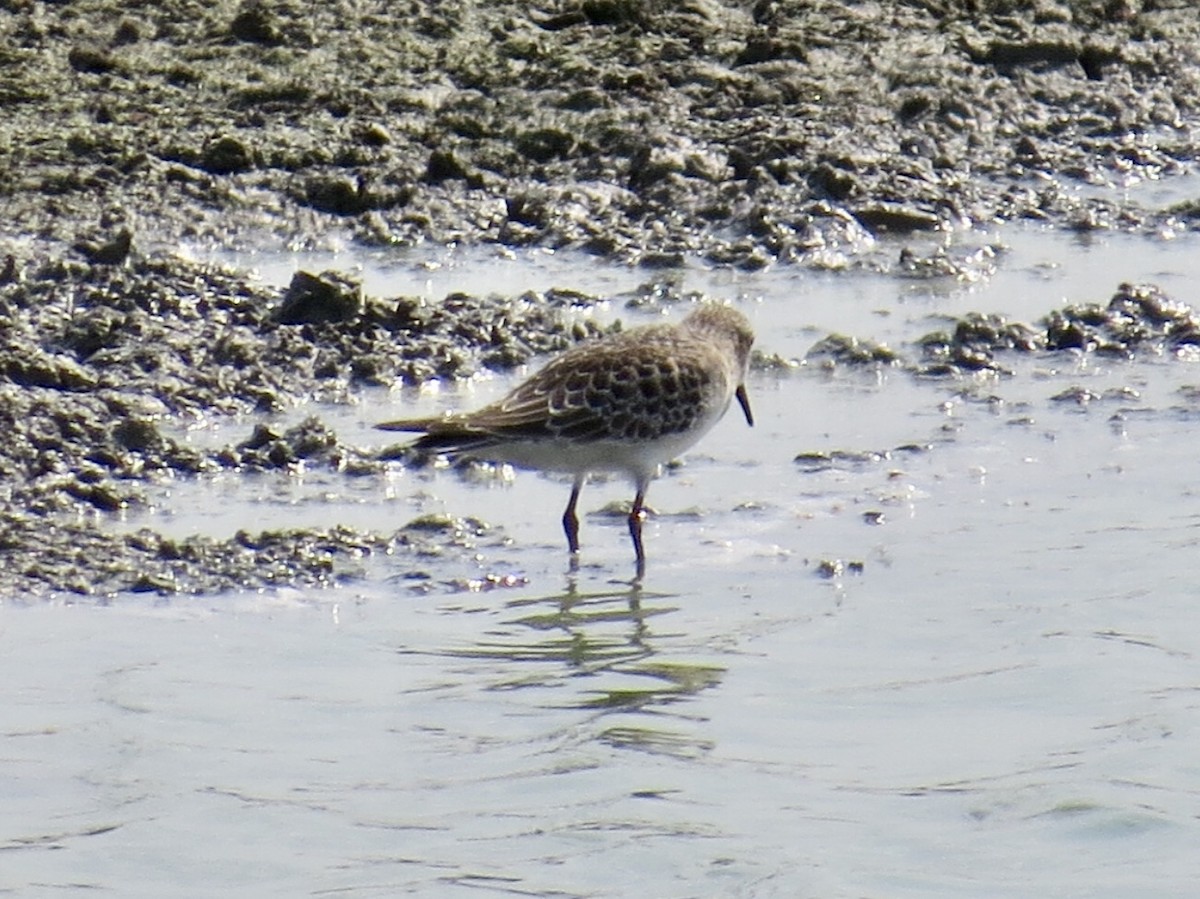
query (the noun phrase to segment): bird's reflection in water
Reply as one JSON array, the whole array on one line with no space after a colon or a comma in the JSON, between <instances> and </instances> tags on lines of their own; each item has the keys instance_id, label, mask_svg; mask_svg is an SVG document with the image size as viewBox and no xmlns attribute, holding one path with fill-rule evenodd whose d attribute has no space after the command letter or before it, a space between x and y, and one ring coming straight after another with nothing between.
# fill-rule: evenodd
<instances>
[{"instance_id":1,"label":"bird's reflection in water","mask_svg":"<svg viewBox=\"0 0 1200 899\"><path fill-rule=\"evenodd\" d=\"M449 652L455 657L511 661L492 689L509 690L570 686L576 687L569 699L556 692L552 704L607 711L638 711L673 703L720 683L724 668L668 659L670 648L683 635L669 634L655 635L653 622L676 611L672 594L647 591L640 582L618 585L606 584L597 589L582 589L578 574L569 574L563 592L514 600L506 606L517 614L494 627L474 645Z\"/></svg>"}]
</instances>

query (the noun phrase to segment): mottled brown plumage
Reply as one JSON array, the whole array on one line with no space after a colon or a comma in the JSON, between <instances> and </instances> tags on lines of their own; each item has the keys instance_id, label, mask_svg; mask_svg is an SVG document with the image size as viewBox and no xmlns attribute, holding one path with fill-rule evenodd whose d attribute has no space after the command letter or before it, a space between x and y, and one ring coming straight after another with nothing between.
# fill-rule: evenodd
<instances>
[{"instance_id":1,"label":"mottled brown plumage","mask_svg":"<svg viewBox=\"0 0 1200 899\"><path fill-rule=\"evenodd\" d=\"M640 576L645 572L641 530L645 490L657 467L690 447L720 419L736 396L750 425L753 421L744 384L753 334L743 314L729 307L705 303L677 324L648 325L576 347L560 355L497 402L472 412L382 423L377 428L424 433L412 446L420 450L512 463L521 467L572 473L576 479L563 521L571 553L578 553L578 524L575 509L580 489L591 471L626 473L638 488L629 522Z\"/></svg>"}]
</instances>

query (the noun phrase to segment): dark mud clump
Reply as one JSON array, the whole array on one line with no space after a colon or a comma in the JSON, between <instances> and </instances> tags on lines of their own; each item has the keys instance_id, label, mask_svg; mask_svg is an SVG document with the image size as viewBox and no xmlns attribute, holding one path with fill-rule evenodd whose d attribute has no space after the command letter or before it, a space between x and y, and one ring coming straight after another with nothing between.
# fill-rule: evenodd
<instances>
[{"instance_id":1,"label":"dark mud clump","mask_svg":"<svg viewBox=\"0 0 1200 899\"><path fill-rule=\"evenodd\" d=\"M1054 311L1035 325L1006 320L1003 316L972 314L957 321L951 331L938 331L920 340L923 358L915 367L923 375L957 375L977 371L1006 372L1001 361L1005 352L1073 351L1131 358L1138 354L1183 354L1193 359L1200 350L1200 312L1187 304L1167 297L1156 286L1122 284L1107 304L1073 304Z\"/></svg>"},{"instance_id":2,"label":"dark mud clump","mask_svg":"<svg viewBox=\"0 0 1200 899\"><path fill-rule=\"evenodd\" d=\"M1068 305L1050 313L1034 325L995 314L971 313L951 321L948 327L919 338L916 358L881 344L837 334L824 337L809 352L805 361L822 366L887 366L907 370L923 377L962 377L980 373L1011 374L1004 362L1006 354L1069 351L1132 358L1139 354L1173 354L1191 359L1200 358L1200 312L1183 302L1168 297L1153 285L1122 284L1107 304L1088 303Z\"/></svg>"},{"instance_id":3,"label":"dark mud clump","mask_svg":"<svg viewBox=\"0 0 1200 899\"><path fill-rule=\"evenodd\" d=\"M115 535L91 522L65 518L41 520L36 539L27 539L28 521L8 510L0 511L0 553L6 568L0 586L6 596L32 597L59 594L105 597L119 593L195 594L284 587L331 586L366 576L373 558L392 559L391 573L399 578L407 592L423 592L434 587L477 590L504 585L502 574L481 575L479 584L436 583L426 569L426 560L455 552L467 559L482 545L496 545L499 540L484 523L469 519L451 519L431 533L420 519L391 534L366 533L343 527L249 533L240 531L226 540L199 536L173 540L148 529Z\"/></svg>"}]
</instances>

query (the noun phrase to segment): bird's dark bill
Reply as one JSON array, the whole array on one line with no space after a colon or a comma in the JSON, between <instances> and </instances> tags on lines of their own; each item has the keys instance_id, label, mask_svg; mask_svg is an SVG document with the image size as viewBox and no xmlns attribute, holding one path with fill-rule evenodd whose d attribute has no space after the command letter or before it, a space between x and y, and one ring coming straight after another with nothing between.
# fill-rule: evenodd
<instances>
[{"instance_id":1,"label":"bird's dark bill","mask_svg":"<svg viewBox=\"0 0 1200 899\"><path fill-rule=\"evenodd\" d=\"M744 385L739 385L736 390L735 395L743 411L748 425L752 427L754 423L747 392Z\"/></svg>"}]
</instances>

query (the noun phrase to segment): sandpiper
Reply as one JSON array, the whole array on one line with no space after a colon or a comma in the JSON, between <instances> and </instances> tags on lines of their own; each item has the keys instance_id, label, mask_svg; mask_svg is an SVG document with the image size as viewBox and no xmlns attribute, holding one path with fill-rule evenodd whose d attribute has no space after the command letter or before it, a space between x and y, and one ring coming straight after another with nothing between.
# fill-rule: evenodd
<instances>
[{"instance_id":1,"label":"sandpiper","mask_svg":"<svg viewBox=\"0 0 1200 899\"><path fill-rule=\"evenodd\" d=\"M747 318L731 307L705 302L677 324L651 324L576 346L554 359L498 401L472 412L380 423L375 427L391 431L424 432L412 445L420 451L513 464L518 467L570 473L575 479L562 520L573 562L579 551L576 505L583 485L591 472L612 472L628 475L637 488L628 522L636 557L637 579L644 577L645 563L642 536L645 493L658 467L692 446L724 415L735 396L750 426L754 421L744 383L754 336Z\"/></svg>"}]
</instances>

